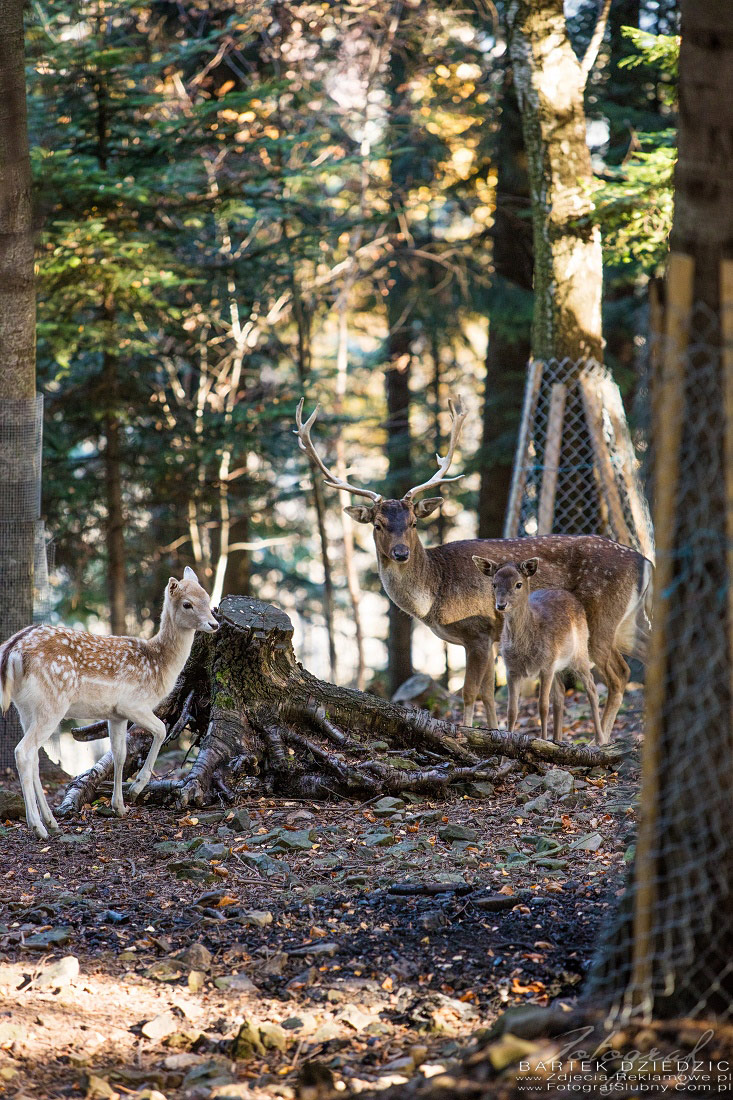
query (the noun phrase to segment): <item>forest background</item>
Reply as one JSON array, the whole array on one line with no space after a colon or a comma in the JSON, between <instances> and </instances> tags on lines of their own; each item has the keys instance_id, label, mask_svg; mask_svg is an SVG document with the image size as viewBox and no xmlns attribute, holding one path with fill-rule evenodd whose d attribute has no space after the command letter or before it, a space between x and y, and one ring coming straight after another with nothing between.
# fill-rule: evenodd
<instances>
[{"instance_id":1,"label":"forest background","mask_svg":"<svg viewBox=\"0 0 733 1100\"><path fill-rule=\"evenodd\" d=\"M38 386L45 396L43 510L53 545L54 616L101 631L151 633L166 578L191 563L214 594L247 593L283 606L295 623L298 655L317 675L389 689L415 668L448 677L464 660L395 609L381 593L369 528L352 529L340 494L314 481L292 433L297 400L323 403L318 438L323 454L358 483L395 496L422 479L445 444L448 398L461 392L471 414L456 467L467 476L448 491L442 513L424 529L429 542L501 535L530 343L535 265L527 162L502 5L485 0L328 3L110 2L87 4L39 0L27 9L28 102L37 230ZM603 357L621 386L637 441L643 447L643 426L635 421L635 397L644 379L649 286L663 265L671 220L678 6L671 0L613 0L585 90L586 135L593 167L590 196L603 239ZM584 57L598 20L599 4L582 0L566 6L568 31L577 57Z\"/></svg>"}]
</instances>

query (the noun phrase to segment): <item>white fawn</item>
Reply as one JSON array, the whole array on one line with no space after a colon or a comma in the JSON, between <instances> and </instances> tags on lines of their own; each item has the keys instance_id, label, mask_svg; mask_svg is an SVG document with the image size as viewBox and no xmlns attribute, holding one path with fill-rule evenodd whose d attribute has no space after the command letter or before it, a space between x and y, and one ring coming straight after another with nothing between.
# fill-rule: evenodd
<instances>
[{"instance_id":1,"label":"white fawn","mask_svg":"<svg viewBox=\"0 0 733 1100\"><path fill-rule=\"evenodd\" d=\"M151 640L120 636L98 636L61 627L33 625L17 633L0 647L0 705L4 714L12 701L18 710L25 735L14 750L29 826L41 840L59 829L45 797L39 775L39 748L48 740L64 717L108 720L114 764L113 808L120 818L126 812L121 788L127 748L127 720L137 723L153 735L153 741L146 760L129 792L134 799L146 787L166 733L166 726L152 711L170 693L190 653L195 631L215 632L218 628L208 597L191 568L186 567L182 581L171 578L166 587L159 631Z\"/></svg>"},{"instance_id":2,"label":"white fawn","mask_svg":"<svg viewBox=\"0 0 733 1100\"><path fill-rule=\"evenodd\" d=\"M589 635L588 624L583 606L575 596L563 589L540 589L530 594L529 578L535 574L539 563L536 557L521 562L501 565L479 556L472 557L479 570L492 579L496 610L503 616L500 650L507 672L509 694L507 728L511 733L517 720L521 679L540 676L539 709L542 739L547 739L548 719L551 689L553 694L553 741L563 740L562 726L564 703L564 689L558 673L570 668L580 676L590 701L597 744L607 743L610 733L604 734L601 724L596 686L592 674L588 649Z\"/></svg>"}]
</instances>

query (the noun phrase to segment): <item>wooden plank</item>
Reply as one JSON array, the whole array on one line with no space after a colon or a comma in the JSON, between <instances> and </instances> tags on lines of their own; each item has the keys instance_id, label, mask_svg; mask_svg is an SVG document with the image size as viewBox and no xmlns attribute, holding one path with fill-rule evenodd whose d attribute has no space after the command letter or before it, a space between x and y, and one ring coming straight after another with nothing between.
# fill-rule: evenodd
<instances>
[{"instance_id":1,"label":"wooden plank","mask_svg":"<svg viewBox=\"0 0 733 1100\"><path fill-rule=\"evenodd\" d=\"M680 253L671 253L668 269L666 327L659 380L653 379L655 390L653 436L655 480L654 523L657 557L654 585L653 625L646 679L646 704L645 735L642 750L640 814L635 863L632 974L626 1009L650 1016L653 1010L653 961L655 949L654 924L656 901L659 789L663 708L665 703L668 636L668 593L673 576L673 554L684 406L685 360L693 305L694 259Z\"/></svg>"},{"instance_id":2,"label":"wooden plank","mask_svg":"<svg viewBox=\"0 0 733 1100\"><path fill-rule=\"evenodd\" d=\"M544 535L552 533L556 493L563 436L563 428L566 397L566 386L562 383L554 383L551 390L545 448L541 489L538 512L538 522L537 535Z\"/></svg>"},{"instance_id":3,"label":"wooden plank","mask_svg":"<svg viewBox=\"0 0 733 1100\"><path fill-rule=\"evenodd\" d=\"M528 448L544 367L543 361L532 359L529 364L522 411L509 499L503 533L505 538L517 537L522 499L524 493L529 463Z\"/></svg>"},{"instance_id":4,"label":"wooden plank","mask_svg":"<svg viewBox=\"0 0 733 1100\"><path fill-rule=\"evenodd\" d=\"M609 376L601 384L601 393L602 403L608 413L613 430L618 455L620 462L618 468L624 484L636 536L642 553L654 562L654 542L652 522L648 507L638 474L638 463L633 446L618 385Z\"/></svg>"},{"instance_id":5,"label":"wooden plank","mask_svg":"<svg viewBox=\"0 0 733 1100\"><path fill-rule=\"evenodd\" d=\"M625 518L614 469L602 429L602 420L603 408L599 384L594 377L581 373L579 378L588 429L592 445L596 465L600 478L603 494L608 508L611 527L615 538L621 543L630 544L631 538Z\"/></svg>"}]
</instances>

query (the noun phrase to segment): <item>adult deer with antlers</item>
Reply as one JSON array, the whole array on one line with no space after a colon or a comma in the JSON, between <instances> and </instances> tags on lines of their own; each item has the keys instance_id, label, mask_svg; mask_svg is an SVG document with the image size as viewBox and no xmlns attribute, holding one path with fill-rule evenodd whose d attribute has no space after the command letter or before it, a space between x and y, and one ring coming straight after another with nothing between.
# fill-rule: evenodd
<instances>
[{"instance_id":1,"label":"adult deer with antlers","mask_svg":"<svg viewBox=\"0 0 733 1100\"><path fill-rule=\"evenodd\" d=\"M463 646L467 655L463 694L463 725L472 725L476 698L483 700L489 728L497 728L494 695L494 662L503 624L495 610L491 580L474 567L473 555L517 562L533 557L538 558L537 587L566 589L575 595L583 606L588 620L590 657L608 688L602 721L605 738L609 737L630 675L623 654L643 656L649 626L645 610L651 586L652 564L638 552L599 536L552 535L511 539L460 540L429 548L423 547L417 532L417 521L431 515L443 503L440 496L414 501L418 493L459 478L447 476L466 415L460 398L450 403L451 431L446 456L437 456L438 470L426 481L413 487L400 499L385 499L374 491L357 487L336 476L319 457L310 435L320 406L303 422L303 399L299 403L296 419L299 446L321 472L327 485L371 502L344 509L358 523L372 524L380 578L387 596L406 613L426 624L440 639Z\"/></svg>"}]
</instances>

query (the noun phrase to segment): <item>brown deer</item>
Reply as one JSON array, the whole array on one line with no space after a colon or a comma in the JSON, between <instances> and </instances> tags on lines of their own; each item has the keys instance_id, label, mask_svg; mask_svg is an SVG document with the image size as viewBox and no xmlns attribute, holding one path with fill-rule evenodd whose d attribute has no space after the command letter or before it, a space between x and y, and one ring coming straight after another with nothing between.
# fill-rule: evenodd
<instances>
[{"instance_id":1,"label":"brown deer","mask_svg":"<svg viewBox=\"0 0 733 1100\"><path fill-rule=\"evenodd\" d=\"M553 535L510 539L461 540L425 549L417 534L417 520L429 517L443 502L440 496L415 502L415 495L442 483L458 479L446 477L466 415L460 399L450 403L452 422L449 445L444 459L437 456L438 470L429 480L412 488L400 499L385 499L376 492L351 485L331 472L317 453L310 434L319 411L319 405L305 423L302 417L303 399L295 415L299 445L324 476L325 484L372 502L344 509L355 521L373 526L380 580L389 598L405 612L426 624L439 638L465 647L466 669L463 690L463 725L472 725L476 697L483 701L489 728L497 726L494 696L494 662L502 625L495 609L491 581L473 566L473 555L518 561L538 557L537 585L543 588L563 588L573 593L583 605L588 623L590 656L608 688L602 723L605 736L609 737L630 675L623 654L643 656L649 625L645 610L651 594L652 565L640 553L600 536Z\"/></svg>"},{"instance_id":2,"label":"brown deer","mask_svg":"<svg viewBox=\"0 0 733 1100\"><path fill-rule=\"evenodd\" d=\"M490 560L474 555L473 560L478 569L492 580L496 610L504 617L499 649L507 670L509 700L508 705L507 730L512 733L517 723L520 687L522 679L539 677L539 709L542 739L547 739L550 694L553 690L553 741L563 741L564 689L558 673L571 668L580 676L590 700L597 744L603 744L608 740L601 727L597 690L592 674L588 648L589 632L584 608L575 596L563 589L540 589L530 594L530 578L536 574L539 562L537 557L515 564L499 565Z\"/></svg>"}]
</instances>

